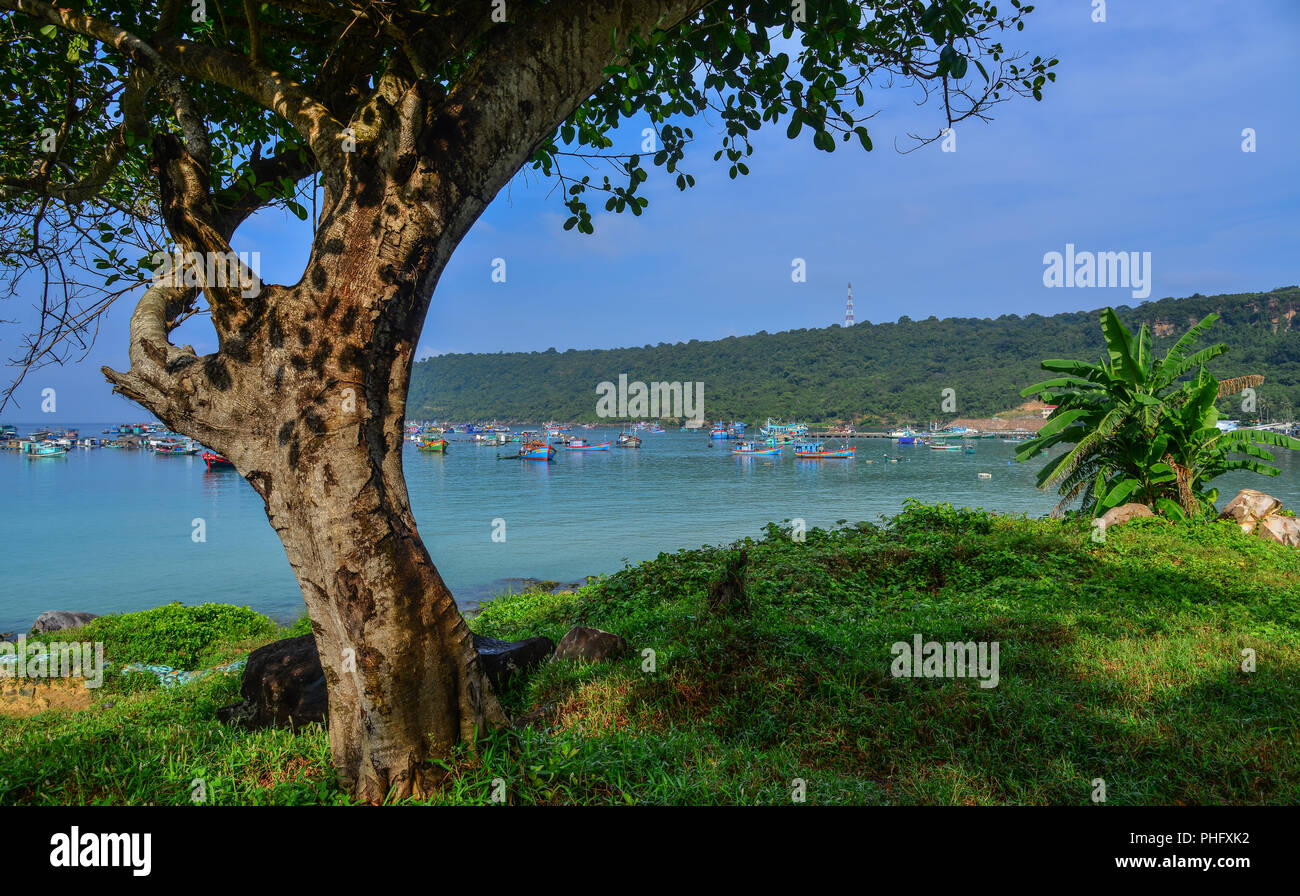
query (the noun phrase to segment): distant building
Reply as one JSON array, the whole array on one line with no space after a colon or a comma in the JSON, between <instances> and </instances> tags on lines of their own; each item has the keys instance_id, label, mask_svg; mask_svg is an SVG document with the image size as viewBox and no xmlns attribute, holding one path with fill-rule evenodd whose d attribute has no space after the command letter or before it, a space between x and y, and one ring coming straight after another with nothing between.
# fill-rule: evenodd
<instances>
[{"instance_id":1,"label":"distant building","mask_svg":"<svg viewBox=\"0 0 1300 896\"><path fill-rule=\"evenodd\" d=\"M1056 405L1046 405L1041 412L1041 416L1045 419L1049 417L1056 410L1058 406Z\"/></svg>"},{"instance_id":2,"label":"distant building","mask_svg":"<svg viewBox=\"0 0 1300 896\"><path fill-rule=\"evenodd\" d=\"M850 327L854 325L854 314L852 288L851 282L848 285L848 292L846 306L846 312L844 324L845 327Z\"/></svg>"}]
</instances>

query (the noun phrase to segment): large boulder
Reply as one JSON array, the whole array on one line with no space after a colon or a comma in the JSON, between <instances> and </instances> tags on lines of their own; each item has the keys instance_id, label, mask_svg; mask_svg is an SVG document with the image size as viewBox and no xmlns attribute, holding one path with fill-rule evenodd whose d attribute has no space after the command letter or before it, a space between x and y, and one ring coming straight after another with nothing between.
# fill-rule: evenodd
<instances>
[{"instance_id":1,"label":"large boulder","mask_svg":"<svg viewBox=\"0 0 1300 896\"><path fill-rule=\"evenodd\" d=\"M622 655L628 648L627 640L618 635L591 627L575 626L561 640L554 653L556 659L571 659L589 662L596 662Z\"/></svg>"},{"instance_id":2,"label":"large boulder","mask_svg":"<svg viewBox=\"0 0 1300 896\"><path fill-rule=\"evenodd\" d=\"M1243 489L1226 505L1218 518L1222 520L1231 520L1238 524L1244 533L1253 534L1261 521L1283 507L1279 499L1253 489Z\"/></svg>"},{"instance_id":3,"label":"large boulder","mask_svg":"<svg viewBox=\"0 0 1300 896\"><path fill-rule=\"evenodd\" d=\"M327 688L314 636L306 635L275 642L251 652L245 669L241 685L242 702L217 710L220 721L252 728L295 725L326 720L328 706ZM485 672L494 688L501 688L515 676L536 666L546 659L555 648L554 642L543 636L510 643L475 634L473 639Z\"/></svg>"},{"instance_id":4,"label":"large boulder","mask_svg":"<svg viewBox=\"0 0 1300 896\"><path fill-rule=\"evenodd\" d=\"M504 641L474 634L474 643L485 672L494 688L500 689L518 674L531 670L546 660L555 649L555 644L551 639L539 636L513 642Z\"/></svg>"},{"instance_id":5,"label":"large boulder","mask_svg":"<svg viewBox=\"0 0 1300 896\"><path fill-rule=\"evenodd\" d=\"M1112 526L1123 524L1135 518L1154 517L1154 513L1149 506L1139 503L1128 503L1112 508L1100 517L1100 526L1103 530Z\"/></svg>"},{"instance_id":6,"label":"large boulder","mask_svg":"<svg viewBox=\"0 0 1300 896\"><path fill-rule=\"evenodd\" d=\"M1285 546L1300 547L1300 518L1278 514L1271 514L1260 521L1256 530L1258 536L1274 541Z\"/></svg>"},{"instance_id":7,"label":"large boulder","mask_svg":"<svg viewBox=\"0 0 1300 896\"><path fill-rule=\"evenodd\" d=\"M241 684L242 702L218 710L218 717L222 722L237 724L251 728L297 725L325 721L328 709L327 688L314 637L310 634L268 644L250 653Z\"/></svg>"},{"instance_id":8,"label":"large boulder","mask_svg":"<svg viewBox=\"0 0 1300 896\"><path fill-rule=\"evenodd\" d=\"M52 632L81 626L96 618L97 614L79 611L47 611L40 614L32 626L31 631L38 633Z\"/></svg>"}]
</instances>

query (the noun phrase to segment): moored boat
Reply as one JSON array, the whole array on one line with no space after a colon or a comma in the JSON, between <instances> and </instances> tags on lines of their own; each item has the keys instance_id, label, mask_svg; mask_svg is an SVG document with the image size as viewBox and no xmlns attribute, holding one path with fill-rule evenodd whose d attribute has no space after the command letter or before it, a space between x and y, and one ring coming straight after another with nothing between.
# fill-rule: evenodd
<instances>
[{"instance_id":1,"label":"moored boat","mask_svg":"<svg viewBox=\"0 0 1300 896\"><path fill-rule=\"evenodd\" d=\"M234 468L234 463L219 454L209 450L202 453L201 457L205 462L209 471L222 468Z\"/></svg>"},{"instance_id":2,"label":"moored boat","mask_svg":"<svg viewBox=\"0 0 1300 896\"><path fill-rule=\"evenodd\" d=\"M155 455L168 456L189 456L199 453L199 446L190 439L183 437L170 436L165 438L150 440L148 445Z\"/></svg>"},{"instance_id":3,"label":"moored boat","mask_svg":"<svg viewBox=\"0 0 1300 896\"><path fill-rule=\"evenodd\" d=\"M68 449L52 442L23 440L20 445L23 456L29 459L52 458L65 456Z\"/></svg>"},{"instance_id":4,"label":"moored boat","mask_svg":"<svg viewBox=\"0 0 1300 896\"><path fill-rule=\"evenodd\" d=\"M548 461L553 460L556 451L555 447L547 442L539 441L526 441L521 444L518 455L519 459Z\"/></svg>"},{"instance_id":5,"label":"moored boat","mask_svg":"<svg viewBox=\"0 0 1300 896\"><path fill-rule=\"evenodd\" d=\"M799 443L794 446L795 457L810 459L850 459L854 457L856 452L856 447L847 447L836 449L825 449L823 443Z\"/></svg>"},{"instance_id":6,"label":"moored boat","mask_svg":"<svg viewBox=\"0 0 1300 896\"><path fill-rule=\"evenodd\" d=\"M449 442L445 439L426 439L417 443L417 450L424 452L437 453L446 453Z\"/></svg>"},{"instance_id":7,"label":"moored boat","mask_svg":"<svg viewBox=\"0 0 1300 896\"><path fill-rule=\"evenodd\" d=\"M586 440L579 438L571 438L564 446L566 450L579 451L609 451L612 447L612 442L607 442L592 444L587 443Z\"/></svg>"},{"instance_id":8,"label":"moored boat","mask_svg":"<svg viewBox=\"0 0 1300 896\"><path fill-rule=\"evenodd\" d=\"M779 456L782 452L783 448L779 445L773 446L762 445L754 442L744 441L738 445L731 448L732 455L747 456Z\"/></svg>"},{"instance_id":9,"label":"moored boat","mask_svg":"<svg viewBox=\"0 0 1300 896\"><path fill-rule=\"evenodd\" d=\"M621 433L617 438L617 447L625 447L636 448L640 446L641 441L639 437L632 433Z\"/></svg>"},{"instance_id":10,"label":"moored boat","mask_svg":"<svg viewBox=\"0 0 1300 896\"><path fill-rule=\"evenodd\" d=\"M762 435L770 437L782 437L794 438L808 436L808 425L799 423L779 424L769 417L761 429Z\"/></svg>"}]
</instances>

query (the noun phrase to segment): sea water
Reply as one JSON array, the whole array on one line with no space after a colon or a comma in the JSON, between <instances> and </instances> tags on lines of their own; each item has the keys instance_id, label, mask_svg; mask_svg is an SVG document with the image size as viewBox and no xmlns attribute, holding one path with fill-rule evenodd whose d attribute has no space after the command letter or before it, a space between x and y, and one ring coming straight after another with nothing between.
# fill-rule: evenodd
<instances>
[{"instance_id":1,"label":"sea water","mask_svg":"<svg viewBox=\"0 0 1300 896\"><path fill-rule=\"evenodd\" d=\"M733 457L726 441L711 441L706 433L641 434L642 448L592 452L558 450L553 463L503 459L518 446L480 447L468 435L452 434L447 455L424 453L405 443L404 468L417 526L438 568L460 603L469 606L504 590L523 577L571 583L667 552L759 536L766 522L803 519L808 527L833 525L839 520L875 522L900 510L906 497L1037 517L1049 513L1057 501L1033 486L1041 461L1014 463L1016 445L992 439L974 440L975 454L898 445L891 439L858 439L855 460L799 460L787 449L783 457ZM108 613L144 609L173 601L234 603L286 620L304 611L299 589L258 495L233 469L208 471L200 456L159 456L139 449L77 449L63 458L26 460L16 452L0 451L0 632L24 631L42 611L54 609ZM1217 483L1224 501L1242 487L1260 488L1300 510L1300 456L1279 449L1280 478L1238 474ZM594 442L614 439L618 430L574 431ZM105 425L83 424L82 435L98 434Z\"/></svg>"}]
</instances>

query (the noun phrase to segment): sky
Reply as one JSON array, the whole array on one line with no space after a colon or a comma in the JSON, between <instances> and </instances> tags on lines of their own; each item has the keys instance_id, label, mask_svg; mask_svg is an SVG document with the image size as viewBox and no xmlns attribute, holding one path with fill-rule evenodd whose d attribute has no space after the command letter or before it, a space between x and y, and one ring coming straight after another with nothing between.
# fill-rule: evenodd
<instances>
[{"instance_id":1,"label":"sky","mask_svg":"<svg viewBox=\"0 0 1300 896\"><path fill-rule=\"evenodd\" d=\"M952 153L937 142L906 154L909 133L934 134L943 127L941 106L902 89L870 92L872 153L852 141L829 155L785 136L785 122L757 134L748 178L728 179L726 164L712 162L718 119L684 121L701 139L684 164L698 185L682 194L659 168L641 189L651 202L641 217L595 212L595 236L562 231L566 212L552 183L522 173L497 197L456 251L435 292L417 355L633 346L826 326L843 322L847 283L852 281L857 321L1059 313L1141 302L1128 288L1047 288L1044 257L1049 252L1150 252L1150 298L1267 290L1300 282L1300 84L1293 53L1300 36L1300 4L1293 0L1108 2L1104 22L1093 22L1094 0L1047 0L1007 44L1061 60L1041 102L1020 99L993 108L993 121L961 123ZM2 416L7 423L52 419L40 413L43 388L55 388L59 422L92 422L148 418L139 407L110 392L99 366L126 367L129 301L112 308L89 355L76 363L32 371ZM251 219L236 236L234 249L258 252L264 281L297 282L309 249L309 226L278 210ZM0 302L0 357L13 357L34 320L29 295ZM217 347L209 322L186 323L173 338L208 353ZM614 135L621 149L641 143L639 122ZM493 282L494 259L505 261L505 282ZM1255 134L1254 152L1243 152L1243 130ZM796 258L804 261L806 280L791 278Z\"/></svg>"}]
</instances>

